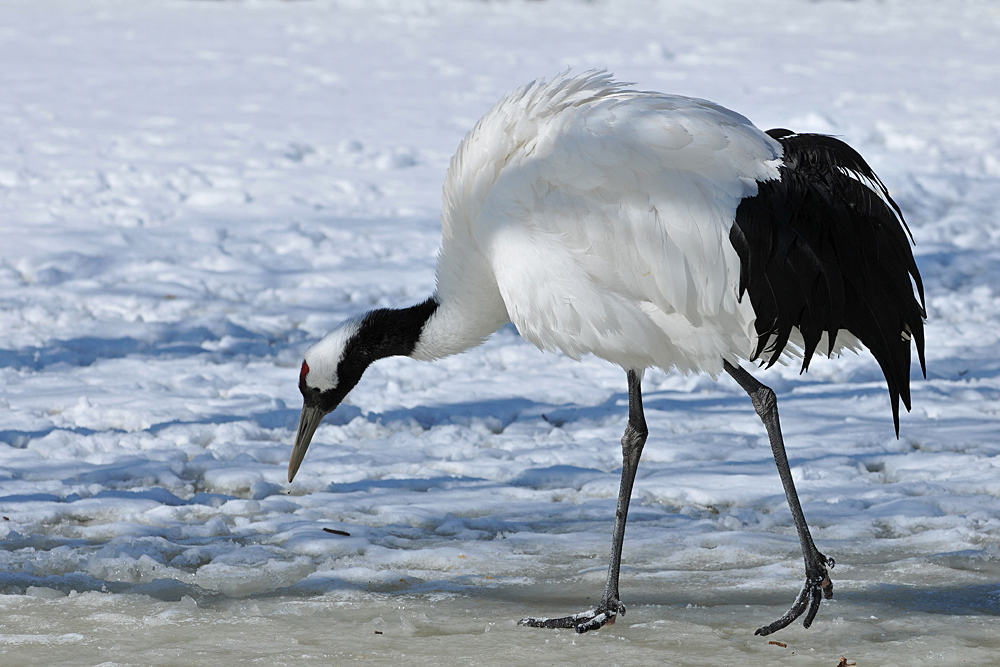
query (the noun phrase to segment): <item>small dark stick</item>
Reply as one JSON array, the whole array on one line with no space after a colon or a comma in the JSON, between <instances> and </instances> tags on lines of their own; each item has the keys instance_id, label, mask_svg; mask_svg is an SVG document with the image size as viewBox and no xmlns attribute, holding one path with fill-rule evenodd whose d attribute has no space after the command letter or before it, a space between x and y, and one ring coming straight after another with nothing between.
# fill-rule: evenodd
<instances>
[{"instance_id":1,"label":"small dark stick","mask_svg":"<svg viewBox=\"0 0 1000 667\"><path fill-rule=\"evenodd\" d=\"M343 536L350 536L349 532L323 527L323 531L328 533Z\"/></svg>"}]
</instances>

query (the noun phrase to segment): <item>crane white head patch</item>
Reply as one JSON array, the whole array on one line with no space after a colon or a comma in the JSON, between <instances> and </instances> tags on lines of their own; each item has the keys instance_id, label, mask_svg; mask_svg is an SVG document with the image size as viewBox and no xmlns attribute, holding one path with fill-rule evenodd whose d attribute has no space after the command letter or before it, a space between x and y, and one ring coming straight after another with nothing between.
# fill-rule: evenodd
<instances>
[{"instance_id":1,"label":"crane white head patch","mask_svg":"<svg viewBox=\"0 0 1000 667\"><path fill-rule=\"evenodd\" d=\"M324 391L328 391L337 387L339 382L337 369L344 357L347 346L359 331L360 323L359 319L351 319L342 324L306 351L300 375L300 379L305 381L306 386Z\"/></svg>"}]
</instances>

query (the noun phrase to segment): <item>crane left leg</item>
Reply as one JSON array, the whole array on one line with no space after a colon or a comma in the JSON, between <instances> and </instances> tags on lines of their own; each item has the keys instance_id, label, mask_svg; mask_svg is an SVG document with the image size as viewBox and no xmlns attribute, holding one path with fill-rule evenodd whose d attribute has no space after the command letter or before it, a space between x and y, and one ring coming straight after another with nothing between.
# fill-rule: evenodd
<instances>
[{"instance_id":1,"label":"crane left leg","mask_svg":"<svg viewBox=\"0 0 1000 667\"><path fill-rule=\"evenodd\" d=\"M822 598L832 598L833 586L826 569L834 567L834 560L826 557L815 546L799 502L785 451L779 423L776 398L773 390L759 382L743 368L724 361L724 368L750 396L756 411L764 424L768 434L773 454L799 537L805 564L806 582L792 606L784 615L774 622L757 630L756 635L766 636L789 625L805 612L804 627L808 628L817 614Z\"/></svg>"},{"instance_id":2,"label":"crane left leg","mask_svg":"<svg viewBox=\"0 0 1000 667\"><path fill-rule=\"evenodd\" d=\"M619 575L625 528L630 498L640 458L648 433L643 411L641 392L641 374L629 369L628 374L629 398L629 420L622 440L623 460L622 475L606 587L600 603L595 609L561 618L526 618L519 621L519 625L547 628L575 628L579 634L614 623L618 613L625 614L625 608L619 598Z\"/></svg>"}]
</instances>

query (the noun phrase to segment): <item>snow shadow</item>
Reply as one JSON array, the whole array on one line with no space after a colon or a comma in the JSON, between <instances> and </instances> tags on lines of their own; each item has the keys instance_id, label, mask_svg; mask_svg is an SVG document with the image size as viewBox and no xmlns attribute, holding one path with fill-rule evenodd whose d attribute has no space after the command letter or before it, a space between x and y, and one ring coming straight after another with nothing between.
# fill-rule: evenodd
<instances>
[{"instance_id":1,"label":"snow shadow","mask_svg":"<svg viewBox=\"0 0 1000 667\"><path fill-rule=\"evenodd\" d=\"M546 408L553 407L522 398L507 398L420 406L396 409L383 412L368 412L365 416L369 421L385 423L402 420L406 421L415 420L425 431L435 426L455 423L466 424L473 418L498 420L503 427L496 432L500 432L510 424L527 414L542 414ZM329 420L335 418L334 423L345 424L362 412L350 405L343 405L325 418Z\"/></svg>"},{"instance_id":2,"label":"snow shadow","mask_svg":"<svg viewBox=\"0 0 1000 667\"><path fill-rule=\"evenodd\" d=\"M300 346L308 335L296 329L274 334L255 332L229 321L210 324L195 326L167 325L150 327L150 340L145 340L133 337L106 338L87 336L63 340L52 340L46 345L4 350L0 350L0 368L26 369L39 371L58 364L73 366L89 366L101 359L115 359L131 356L145 356L159 358L179 358L202 355L223 359L240 356L265 357L273 355L290 346Z\"/></svg>"},{"instance_id":3,"label":"snow shadow","mask_svg":"<svg viewBox=\"0 0 1000 667\"><path fill-rule=\"evenodd\" d=\"M540 490L571 488L579 491L588 482L610 475L603 470L566 465L556 465L543 468L535 468L526 470L510 482L511 486L530 488Z\"/></svg>"},{"instance_id":4,"label":"snow shadow","mask_svg":"<svg viewBox=\"0 0 1000 667\"><path fill-rule=\"evenodd\" d=\"M151 487L137 491L107 489L90 496L82 496L75 493L64 496L45 493L23 494L14 494L0 497L0 508L5 508L11 504L39 502L72 503L85 499L103 499L148 500L164 506L180 506L204 504L213 505L220 504L236 497L217 494L198 493L189 500L184 500L163 487Z\"/></svg>"},{"instance_id":5,"label":"snow shadow","mask_svg":"<svg viewBox=\"0 0 1000 667\"><path fill-rule=\"evenodd\" d=\"M9 595L33 595L37 597L54 599L72 593L94 592L143 595L166 602L176 602L187 596L197 600L212 600L223 596L195 585L172 579L158 579L145 583L137 583L109 581L80 572L76 572L62 575L35 576L30 574L11 572L0 572L0 594Z\"/></svg>"},{"instance_id":6,"label":"snow shadow","mask_svg":"<svg viewBox=\"0 0 1000 667\"><path fill-rule=\"evenodd\" d=\"M384 489L394 491L427 492L433 489L442 489L446 490L465 483L480 483L489 481L480 478L456 476L442 476L430 478L413 478L362 480L357 482L345 483L331 483L326 490L331 493L343 493L366 492L378 489Z\"/></svg>"},{"instance_id":7,"label":"snow shadow","mask_svg":"<svg viewBox=\"0 0 1000 667\"><path fill-rule=\"evenodd\" d=\"M849 591L837 593L837 597L845 601L860 604L869 604L873 601L878 601L890 608L907 614L917 612L921 613L966 616L1000 616L1000 582L991 584L973 584L961 586L925 586L881 584L864 591Z\"/></svg>"},{"instance_id":8,"label":"snow shadow","mask_svg":"<svg viewBox=\"0 0 1000 667\"><path fill-rule=\"evenodd\" d=\"M59 427L54 426L46 428L32 431L25 430L11 429L0 430L0 442L5 443L13 448L20 449L24 449L32 440L44 437L57 430L67 431L83 436L89 436L97 434L99 431L83 427ZM115 429L111 432L125 432L121 430Z\"/></svg>"}]
</instances>

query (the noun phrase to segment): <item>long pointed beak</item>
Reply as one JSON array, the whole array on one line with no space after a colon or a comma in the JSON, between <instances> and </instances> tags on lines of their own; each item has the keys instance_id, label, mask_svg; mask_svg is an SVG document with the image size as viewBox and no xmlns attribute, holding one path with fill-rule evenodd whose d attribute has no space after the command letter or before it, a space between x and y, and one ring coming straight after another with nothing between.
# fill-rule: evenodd
<instances>
[{"instance_id":1,"label":"long pointed beak","mask_svg":"<svg viewBox=\"0 0 1000 667\"><path fill-rule=\"evenodd\" d=\"M305 405L302 411L295 443L289 464L288 473L288 481L292 482L303 460L312 438L321 421L326 413L317 407Z\"/></svg>"}]
</instances>

